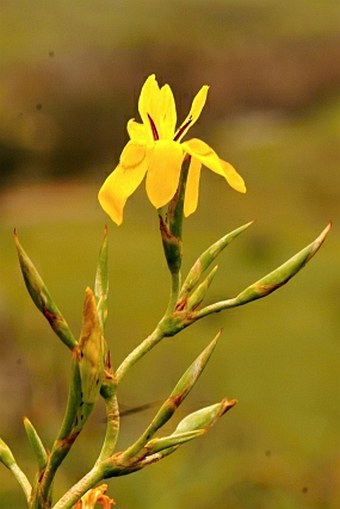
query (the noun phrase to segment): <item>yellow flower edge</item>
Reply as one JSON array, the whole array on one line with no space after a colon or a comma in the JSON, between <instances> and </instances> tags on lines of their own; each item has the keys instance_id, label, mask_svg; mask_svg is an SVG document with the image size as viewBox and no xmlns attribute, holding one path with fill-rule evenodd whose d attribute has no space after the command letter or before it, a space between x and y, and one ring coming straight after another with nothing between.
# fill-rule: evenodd
<instances>
[{"instance_id":1,"label":"yellow flower edge","mask_svg":"<svg viewBox=\"0 0 340 509\"><path fill-rule=\"evenodd\" d=\"M164 206L173 198L178 186L182 165L185 158L190 157L190 162L184 202L184 213L186 217L195 212L198 202L200 177L202 165L223 177L232 188L241 193L246 193L246 187L244 181L231 164L219 158L216 152L206 143L200 139L194 138L182 142L183 138L198 119L206 102L209 87L204 84L194 98L189 113L182 123L176 130L177 116L175 100L170 86L166 84L160 88L153 73L146 80L141 90L138 103L138 109L142 122L140 123L131 118L128 122L127 129L130 139L125 146L121 154L119 162L113 172L107 177L100 190L98 196L99 201L103 209L118 226L123 222L123 212L127 200L134 192L145 178L146 193L153 206L158 209Z\"/></svg>"}]
</instances>

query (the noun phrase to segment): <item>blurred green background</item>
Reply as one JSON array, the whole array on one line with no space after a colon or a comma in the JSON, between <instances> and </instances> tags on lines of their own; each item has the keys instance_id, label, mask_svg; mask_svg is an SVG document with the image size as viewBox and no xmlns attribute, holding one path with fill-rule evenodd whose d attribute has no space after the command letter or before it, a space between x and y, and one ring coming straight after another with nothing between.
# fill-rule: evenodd
<instances>
[{"instance_id":1,"label":"blurred green background","mask_svg":"<svg viewBox=\"0 0 340 509\"><path fill-rule=\"evenodd\" d=\"M336 0L173 0L167 2L130 0L3 0L0 5L1 78L0 83L0 246L0 373L1 437L9 442L22 467L33 477L36 468L22 427L22 416L27 414L49 445L58 429L67 392L69 353L57 341L27 296L18 267L12 239L13 226L17 228L22 242L39 269L75 334L79 333L84 288L92 284L104 223L108 221L97 202L97 189L115 165L126 139L126 120L137 115L136 103L141 85L151 72L172 86L177 102L179 120L185 117L192 98L202 84L211 84L209 99L200 120L190 134L206 140L244 176L249 190L245 197L235 193L209 172L203 172L199 211L185 222L185 269L189 268L199 253L222 234L254 218L257 222L221 256L218 274L209 293L209 302L230 296L275 267L316 237L330 218L335 222L329 239L310 265L283 289L263 301L203 320L173 339L165 341L127 375L119 395L126 407L161 401L199 352L222 326L223 337L198 385L180 410L178 417L227 396L239 398L239 404L205 437L180 449L176 454L142 472L108 483L118 508L175 509L337 509L340 505L339 293L340 289L339 249L340 87L340 3ZM156 215L141 189L128 202L123 226L110 225L110 313L107 336L115 365L152 329L166 306L169 278L161 251ZM98 409L58 476L56 490L59 495L89 469L99 449L104 428L102 407ZM0 468L0 508L22 508L25 501L9 472ZM126 445L144 428L156 409L123 418L120 447Z\"/></svg>"}]
</instances>

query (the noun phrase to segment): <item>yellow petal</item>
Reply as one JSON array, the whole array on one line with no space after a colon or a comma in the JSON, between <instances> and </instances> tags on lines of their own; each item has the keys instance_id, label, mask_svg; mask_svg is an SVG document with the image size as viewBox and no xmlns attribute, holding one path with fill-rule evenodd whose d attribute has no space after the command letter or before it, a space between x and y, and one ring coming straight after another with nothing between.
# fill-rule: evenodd
<instances>
[{"instance_id":1,"label":"yellow petal","mask_svg":"<svg viewBox=\"0 0 340 509\"><path fill-rule=\"evenodd\" d=\"M190 163L186 187L184 203L184 213L186 217L195 212L198 203L199 189L199 183L201 171L201 165L200 161L192 157Z\"/></svg>"},{"instance_id":2,"label":"yellow petal","mask_svg":"<svg viewBox=\"0 0 340 509\"><path fill-rule=\"evenodd\" d=\"M205 84L199 91L196 95L192 103L189 113L184 121L181 125L177 130L175 136L175 141L180 141L185 135L192 126L197 120L199 117L206 102L209 86Z\"/></svg>"},{"instance_id":3,"label":"yellow petal","mask_svg":"<svg viewBox=\"0 0 340 509\"><path fill-rule=\"evenodd\" d=\"M237 191L242 193L246 193L246 187L245 183L243 179L238 173L233 166L229 163L220 159L220 162L222 166L222 168L225 174L225 177L228 183L231 187Z\"/></svg>"},{"instance_id":4,"label":"yellow petal","mask_svg":"<svg viewBox=\"0 0 340 509\"><path fill-rule=\"evenodd\" d=\"M149 125L148 113L151 117L157 110L160 99L161 92L155 77L155 74L151 74L146 80L141 90L138 103L138 109L142 120L146 127Z\"/></svg>"},{"instance_id":5,"label":"yellow petal","mask_svg":"<svg viewBox=\"0 0 340 509\"><path fill-rule=\"evenodd\" d=\"M154 74L147 78L141 90L139 101L139 111L144 125L148 132L147 136L148 140L153 139L166 139L173 140L177 118L175 102L171 88L166 84L160 89ZM154 128L150 125L152 121Z\"/></svg>"},{"instance_id":6,"label":"yellow petal","mask_svg":"<svg viewBox=\"0 0 340 509\"><path fill-rule=\"evenodd\" d=\"M127 129L130 139L140 144L145 144L145 143L153 141L152 134L149 128L147 128L144 124L136 122L134 119L130 119L127 124Z\"/></svg>"},{"instance_id":7,"label":"yellow petal","mask_svg":"<svg viewBox=\"0 0 340 509\"><path fill-rule=\"evenodd\" d=\"M177 190L183 158L183 152L180 144L172 141L161 140L155 143L150 155L150 159L146 181L146 189L149 199L155 208L159 208L163 206L171 200Z\"/></svg>"},{"instance_id":8,"label":"yellow petal","mask_svg":"<svg viewBox=\"0 0 340 509\"><path fill-rule=\"evenodd\" d=\"M166 139L171 140L174 138L174 134L177 121L177 115L175 102L173 94L170 86L166 84L161 89L161 99L158 113L158 117L153 117L153 121L154 121L158 130L160 139Z\"/></svg>"},{"instance_id":9,"label":"yellow petal","mask_svg":"<svg viewBox=\"0 0 340 509\"><path fill-rule=\"evenodd\" d=\"M123 219L123 212L125 204L128 198L137 188L143 179L148 167L148 153L145 146L129 142L123 150L120 163L112 173L107 178L99 191L98 198L101 205L104 210L118 226L121 224Z\"/></svg>"},{"instance_id":10,"label":"yellow petal","mask_svg":"<svg viewBox=\"0 0 340 509\"><path fill-rule=\"evenodd\" d=\"M197 159L205 166L222 176L225 176L221 166L219 158L215 151L206 143L199 139L194 138L190 140L182 143L182 146L185 151L193 157Z\"/></svg>"},{"instance_id":11,"label":"yellow petal","mask_svg":"<svg viewBox=\"0 0 340 509\"><path fill-rule=\"evenodd\" d=\"M182 143L183 149L193 157L199 160L206 167L225 178L230 186L236 190L243 193L246 192L245 184L241 176L235 170L232 165L220 159L214 150L207 144L201 140L197 139L192 139L187 142Z\"/></svg>"}]
</instances>

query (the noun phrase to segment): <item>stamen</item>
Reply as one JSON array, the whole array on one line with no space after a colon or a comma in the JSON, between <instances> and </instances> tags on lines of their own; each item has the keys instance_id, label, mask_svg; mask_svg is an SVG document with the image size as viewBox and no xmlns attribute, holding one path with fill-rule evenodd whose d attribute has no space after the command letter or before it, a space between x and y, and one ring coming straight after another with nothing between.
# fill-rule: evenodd
<instances>
[{"instance_id":1,"label":"stamen","mask_svg":"<svg viewBox=\"0 0 340 509\"><path fill-rule=\"evenodd\" d=\"M155 141L159 140L159 136L157 130L157 129L153 120L149 114L148 113L148 117L150 124L150 126L152 131L153 137Z\"/></svg>"},{"instance_id":2,"label":"stamen","mask_svg":"<svg viewBox=\"0 0 340 509\"><path fill-rule=\"evenodd\" d=\"M184 131L186 131L188 127L192 121L192 115L187 122L176 132L174 139L174 141L176 141L180 138Z\"/></svg>"}]
</instances>

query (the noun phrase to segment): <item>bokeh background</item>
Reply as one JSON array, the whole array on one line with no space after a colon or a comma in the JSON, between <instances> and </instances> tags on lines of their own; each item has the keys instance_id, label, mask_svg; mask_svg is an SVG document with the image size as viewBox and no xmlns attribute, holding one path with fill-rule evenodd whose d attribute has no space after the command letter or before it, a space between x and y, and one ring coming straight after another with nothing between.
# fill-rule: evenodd
<instances>
[{"instance_id":1,"label":"bokeh background","mask_svg":"<svg viewBox=\"0 0 340 509\"><path fill-rule=\"evenodd\" d=\"M14 454L29 476L34 476L35 464L22 427L22 415L28 415L49 446L58 428L66 398L70 358L31 303L21 280L12 239L14 226L75 333L79 334L84 287L92 284L104 224L107 220L95 198L100 185L115 165L126 139L126 120L137 115L136 104L141 84L154 71L161 83L170 82L177 100L179 120L185 117L193 96L203 84L211 84L208 103L192 134L210 142L222 157L234 164L247 182L248 194L240 196L207 171L202 178L199 211L185 222L185 270L191 265L199 253L222 234L254 218L257 222L222 255L218 274L209 293L209 302L229 297L274 268L317 236L330 218L335 223L328 241L308 267L285 287L267 299L206 319L171 340L166 340L128 374L119 394L124 408L162 401L179 377L221 326L224 336L199 383L178 413L177 420L189 412L219 400L225 395L238 398L240 403L205 437L187 445L161 463L136 474L109 482L111 496L117 499L117 508L162 509L225 509L337 509L340 505L339 293L340 289L339 249L340 87L340 3L336 0L145 0L3 0L0 5L1 76L0 85L0 373L1 437L11 444ZM166 306L169 280L161 249L156 215L141 188L128 202L123 226L109 225L111 301L107 335L115 366L154 326ZM89 469L99 449L104 428L102 408L98 408L55 482L59 496ZM0 468L0 508L22 508L25 501L9 472ZM152 408L123 418L121 448L135 438L156 411Z\"/></svg>"}]
</instances>

